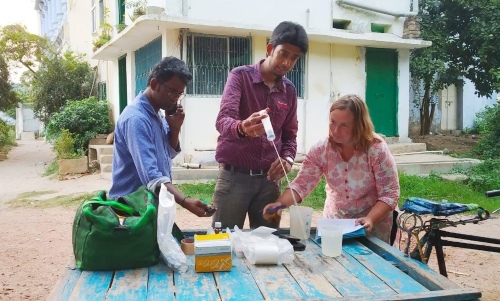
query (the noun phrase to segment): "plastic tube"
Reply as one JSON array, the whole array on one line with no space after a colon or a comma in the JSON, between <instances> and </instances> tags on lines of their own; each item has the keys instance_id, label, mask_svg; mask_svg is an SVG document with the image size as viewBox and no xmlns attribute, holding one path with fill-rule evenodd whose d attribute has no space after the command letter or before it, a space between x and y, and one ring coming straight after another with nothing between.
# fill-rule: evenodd
<instances>
[{"instance_id":1,"label":"plastic tube","mask_svg":"<svg viewBox=\"0 0 500 301\"><path fill-rule=\"evenodd\" d=\"M275 136L273 128L268 114L267 115L267 111L265 109L261 111L260 110L260 115L266 115L268 116L262 119L262 123L263 123L267 138L269 141L273 141L275 140Z\"/></svg>"}]
</instances>

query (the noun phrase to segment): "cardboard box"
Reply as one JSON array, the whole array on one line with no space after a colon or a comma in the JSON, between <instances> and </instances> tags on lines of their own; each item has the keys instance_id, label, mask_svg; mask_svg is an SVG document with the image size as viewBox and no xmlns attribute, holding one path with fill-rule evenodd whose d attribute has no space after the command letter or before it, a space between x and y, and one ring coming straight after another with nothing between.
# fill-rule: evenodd
<instances>
[{"instance_id":1,"label":"cardboard box","mask_svg":"<svg viewBox=\"0 0 500 301\"><path fill-rule=\"evenodd\" d=\"M195 272L230 271L232 267L232 255L231 244L228 233L221 233L219 234L195 235L194 238L195 260Z\"/></svg>"}]
</instances>

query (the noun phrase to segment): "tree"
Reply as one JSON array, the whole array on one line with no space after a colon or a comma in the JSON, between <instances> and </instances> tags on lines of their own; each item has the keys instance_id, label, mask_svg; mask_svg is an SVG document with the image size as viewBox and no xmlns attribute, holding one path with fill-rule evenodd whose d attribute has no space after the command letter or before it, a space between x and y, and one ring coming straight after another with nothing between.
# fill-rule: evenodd
<instances>
[{"instance_id":1,"label":"tree","mask_svg":"<svg viewBox=\"0 0 500 301\"><path fill-rule=\"evenodd\" d=\"M419 104L420 114L420 135L429 134L434 114L436 104L431 101L431 95L452 84L458 84L461 77L469 79L476 86L476 93L480 96L489 96L498 86L499 77L497 72L500 65L500 49L496 34L500 29L500 16L497 12L500 8L500 0L480 0L476 1L458 0L420 0L421 38L432 41L433 45L428 48L414 50L411 54L410 69L412 76L416 82L422 82L424 92Z\"/></svg>"},{"instance_id":2,"label":"tree","mask_svg":"<svg viewBox=\"0 0 500 301\"><path fill-rule=\"evenodd\" d=\"M60 54L54 54L43 60L38 68L36 78L32 80L32 97L34 104L34 111L37 117L46 124L54 113L59 112L66 103L68 99L83 99L96 95L96 89L93 89L95 75L90 65L84 59L83 55L77 55L70 51Z\"/></svg>"},{"instance_id":3,"label":"tree","mask_svg":"<svg viewBox=\"0 0 500 301\"><path fill-rule=\"evenodd\" d=\"M10 63L16 65L20 64L26 68L35 75L36 73L35 68L36 64L42 61L51 50L50 42L45 38L39 36L28 32L26 26L17 24L4 26L0 30L0 51L8 64Z\"/></svg>"},{"instance_id":4,"label":"tree","mask_svg":"<svg viewBox=\"0 0 500 301\"><path fill-rule=\"evenodd\" d=\"M20 101L10 82L9 77L9 72L7 63L4 58L3 53L0 57L0 111L6 111L13 108Z\"/></svg>"}]
</instances>

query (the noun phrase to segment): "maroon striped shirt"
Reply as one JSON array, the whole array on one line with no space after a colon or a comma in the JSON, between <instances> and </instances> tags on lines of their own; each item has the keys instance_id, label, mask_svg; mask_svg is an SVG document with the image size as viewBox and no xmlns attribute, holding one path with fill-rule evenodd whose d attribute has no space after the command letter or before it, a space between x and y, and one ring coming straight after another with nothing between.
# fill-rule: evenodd
<instances>
[{"instance_id":1,"label":"maroon striped shirt","mask_svg":"<svg viewBox=\"0 0 500 301\"><path fill-rule=\"evenodd\" d=\"M219 113L216 122L216 128L220 134L216 150L216 160L220 163L230 164L236 167L250 169L268 169L272 163L277 159L277 155L271 142L263 135L259 138L246 137L240 138L237 131L238 120L245 120L253 113L270 107L269 115L276 137L274 141L281 157L288 157L295 158L297 147L296 137L298 128L297 113L297 93L295 87L291 81L284 77L279 80L272 90L265 83L260 71L262 60L258 64L236 67L229 74L222 97Z\"/></svg>"}]
</instances>

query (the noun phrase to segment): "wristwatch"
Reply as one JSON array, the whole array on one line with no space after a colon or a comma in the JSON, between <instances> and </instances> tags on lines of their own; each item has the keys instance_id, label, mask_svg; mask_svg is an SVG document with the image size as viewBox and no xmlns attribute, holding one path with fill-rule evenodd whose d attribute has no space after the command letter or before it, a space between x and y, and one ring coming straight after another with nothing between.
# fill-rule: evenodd
<instances>
[{"instance_id":1,"label":"wristwatch","mask_svg":"<svg viewBox=\"0 0 500 301\"><path fill-rule=\"evenodd\" d=\"M295 165L294 164L294 160L290 157L288 156L284 158L288 163L290 163L291 166Z\"/></svg>"}]
</instances>

